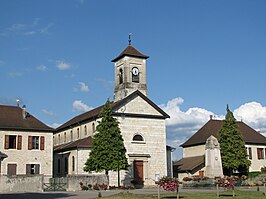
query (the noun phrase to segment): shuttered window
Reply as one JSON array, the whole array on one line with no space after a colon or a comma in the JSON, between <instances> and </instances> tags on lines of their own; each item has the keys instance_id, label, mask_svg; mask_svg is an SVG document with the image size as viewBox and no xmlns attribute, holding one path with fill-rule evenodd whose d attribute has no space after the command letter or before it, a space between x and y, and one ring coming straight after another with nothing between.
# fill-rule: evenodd
<instances>
[{"instance_id":1,"label":"shuttered window","mask_svg":"<svg viewBox=\"0 0 266 199\"><path fill-rule=\"evenodd\" d=\"M7 149L16 149L21 150L22 148L22 136L20 135L16 136L18 135L5 135L5 141L4 148Z\"/></svg>"},{"instance_id":2,"label":"shuttered window","mask_svg":"<svg viewBox=\"0 0 266 199\"><path fill-rule=\"evenodd\" d=\"M28 136L28 150L37 149L44 150L45 146L45 137L43 136Z\"/></svg>"},{"instance_id":3,"label":"shuttered window","mask_svg":"<svg viewBox=\"0 0 266 199\"><path fill-rule=\"evenodd\" d=\"M17 164L8 164L7 167L7 175L16 175L17 168Z\"/></svg>"},{"instance_id":4,"label":"shuttered window","mask_svg":"<svg viewBox=\"0 0 266 199\"><path fill-rule=\"evenodd\" d=\"M258 159L264 159L264 149L262 148L257 148L257 153Z\"/></svg>"},{"instance_id":5,"label":"shuttered window","mask_svg":"<svg viewBox=\"0 0 266 199\"><path fill-rule=\"evenodd\" d=\"M45 148L45 137L43 136L41 136L41 139L40 150L44 150Z\"/></svg>"},{"instance_id":6,"label":"shuttered window","mask_svg":"<svg viewBox=\"0 0 266 199\"><path fill-rule=\"evenodd\" d=\"M22 149L22 136L20 134L18 137L18 142L17 149L20 150Z\"/></svg>"},{"instance_id":7,"label":"shuttered window","mask_svg":"<svg viewBox=\"0 0 266 199\"><path fill-rule=\"evenodd\" d=\"M26 164L26 173L27 175L31 175L40 174L40 165L38 164Z\"/></svg>"},{"instance_id":8,"label":"shuttered window","mask_svg":"<svg viewBox=\"0 0 266 199\"><path fill-rule=\"evenodd\" d=\"M31 150L32 150L32 136L28 136L28 149Z\"/></svg>"}]
</instances>

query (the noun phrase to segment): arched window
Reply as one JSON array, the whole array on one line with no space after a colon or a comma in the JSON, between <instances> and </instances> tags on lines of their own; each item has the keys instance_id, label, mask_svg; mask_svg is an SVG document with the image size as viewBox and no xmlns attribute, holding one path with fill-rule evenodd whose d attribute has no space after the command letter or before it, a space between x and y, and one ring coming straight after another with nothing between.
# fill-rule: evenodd
<instances>
[{"instance_id":1,"label":"arched window","mask_svg":"<svg viewBox=\"0 0 266 199\"><path fill-rule=\"evenodd\" d=\"M71 137L71 141L73 141L73 131L71 130L70 135Z\"/></svg>"},{"instance_id":2,"label":"arched window","mask_svg":"<svg viewBox=\"0 0 266 199\"><path fill-rule=\"evenodd\" d=\"M76 157L72 156L72 171L75 171L75 158Z\"/></svg>"},{"instance_id":3,"label":"arched window","mask_svg":"<svg viewBox=\"0 0 266 199\"><path fill-rule=\"evenodd\" d=\"M135 136L134 134L133 141L142 141L143 142L144 141L143 137L139 134L136 134Z\"/></svg>"},{"instance_id":4,"label":"arched window","mask_svg":"<svg viewBox=\"0 0 266 199\"><path fill-rule=\"evenodd\" d=\"M66 143L66 132L64 132L64 143Z\"/></svg>"},{"instance_id":5,"label":"arched window","mask_svg":"<svg viewBox=\"0 0 266 199\"><path fill-rule=\"evenodd\" d=\"M81 138L80 137L80 132L78 127L77 129L77 139Z\"/></svg>"},{"instance_id":6,"label":"arched window","mask_svg":"<svg viewBox=\"0 0 266 199\"><path fill-rule=\"evenodd\" d=\"M123 71L120 67L119 74L119 84L122 84L123 82Z\"/></svg>"},{"instance_id":7,"label":"arched window","mask_svg":"<svg viewBox=\"0 0 266 199\"><path fill-rule=\"evenodd\" d=\"M84 129L84 135L87 135L87 126L85 124Z\"/></svg>"},{"instance_id":8,"label":"arched window","mask_svg":"<svg viewBox=\"0 0 266 199\"><path fill-rule=\"evenodd\" d=\"M60 134L58 134L58 142L60 145Z\"/></svg>"},{"instance_id":9,"label":"arched window","mask_svg":"<svg viewBox=\"0 0 266 199\"><path fill-rule=\"evenodd\" d=\"M95 123L92 123L92 131L94 134L95 130Z\"/></svg>"}]
</instances>

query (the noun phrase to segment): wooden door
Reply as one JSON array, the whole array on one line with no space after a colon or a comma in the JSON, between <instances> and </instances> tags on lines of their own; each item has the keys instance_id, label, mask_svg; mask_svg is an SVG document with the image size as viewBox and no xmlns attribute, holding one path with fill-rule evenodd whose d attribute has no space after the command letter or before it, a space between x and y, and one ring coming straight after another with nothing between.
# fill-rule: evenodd
<instances>
[{"instance_id":1,"label":"wooden door","mask_svg":"<svg viewBox=\"0 0 266 199\"><path fill-rule=\"evenodd\" d=\"M135 160L134 163L134 179L136 182L143 183L144 180L143 175L143 161L139 161Z\"/></svg>"}]
</instances>

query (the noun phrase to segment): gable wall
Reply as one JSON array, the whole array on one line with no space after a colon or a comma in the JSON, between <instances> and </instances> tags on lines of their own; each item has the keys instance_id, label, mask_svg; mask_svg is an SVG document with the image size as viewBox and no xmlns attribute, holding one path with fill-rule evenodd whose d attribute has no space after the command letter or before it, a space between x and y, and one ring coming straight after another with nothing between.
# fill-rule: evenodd
<instances>
[{"instance_id":1,"label":"gable wall","mask_svg":"<svg viewBox=\"0 0 266 199\"><path fill-rule=\"evenodd\" d=\"M139 114L154 115L161 116L161 113L160 113L144 100L140 97L139 96L130 101L124 106L122 107L123 111L120 110L119 112L132 113Z\"/></svg>"},{"instance_id":2,"label":"gable wall","mask_svg":"<svg viewBox=\"0 0 266 199\"><path fill-rule=\"evenodd\" d=\"M40 174L43 174L47 176L52 176L53 146L53 142L52 138L53 134L52 132L31 132L11 131L0 131L0 151L9 156L1 162L1 174L7 175L7 165L10 164L17 164L17 174L22 174L20 175L26 174L26 164L40 164ZM17 135L15 136L21 135L22 137L22 148L21 150L15 149L5 149L5 135ZM28 136L44 136L45 138L44 150L36 149L29 150L28 147Z\"/></svg>"}]
</instances>

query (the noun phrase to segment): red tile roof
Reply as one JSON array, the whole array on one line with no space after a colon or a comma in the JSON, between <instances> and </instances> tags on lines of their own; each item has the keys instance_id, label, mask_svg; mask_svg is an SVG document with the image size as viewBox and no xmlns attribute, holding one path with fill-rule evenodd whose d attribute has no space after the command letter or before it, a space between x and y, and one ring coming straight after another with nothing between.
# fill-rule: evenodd
<instances>
[{"instance_id":1,"label":"red tile roof","mask_svg":"<svg viewBox=\"0 0 266 199\"><path fill-rule=\"evenodd\" d=\"M16 106L12 106L0 105L0 129L15 130L37 131L44 131L51 132L55 130L40 121L29 113L26 113L26 118L23 118L22 112L22 108Z\"/></svg>"},{"instance_id":2,"label":"red tile roof","mask_svg":"<svg viewBox=\"0 0 266 199\"><path fill-rule=\"evenodd\" d=\"M54 152L60 152L67 151L72 149L83 148L91 148L92 146L92 144L93 138L90 136L88 137L74 141L64 144L60 145L54 146Z\"/></svg>"},{"instance_id":3,"label":"red tile roof","mask_svg":"<svg viewBox=\"0 0 266 199\"><path fill-rule=\"evenodd\" d=\"M79 115L73 118L57 128L56 131L62 131L62 130L82 124L91 120L96 120L98 117L102 108L105 106L103 105L94 109ZM142 97L142 98L160 113L163 115L159 118L169 118L169 115L167 114L154 103L139 91L137 90L125 98L116 102L112 102L111 105L112 111L123 104L135 97L138 96ZM153 117L153 116L142 114L136 115L138 114L128 114L124 113L123 116L130 116L149 117ZM119 113L117 113L113 112L114 115L119 115Z\"/></svg>"},{"instance_id":4,"label":"red tile roof","mask_svg":"<svg viewBox=\"0 0 266 199\"><path fill-rule=\"evenodd\" d=\"M180 160L173 162L174 171L175 170L179 172L193 171L195 169L199 168L203 168L205 163L205 157L204 155L202 156L198 156L183 158Z\"/></svg>"},{"instance_id":5,"label":"red tile roof","mask_svg":"<svg viewBox=\"0 0 266 199\"><path fill-rule=\"evenodd\" d=\"M207 139L212 135L218 138L219 131L221 128L223 124L223 120L215 120L211 119L200 129L190 138L187 141L180 146L183 147L187 147L205 144ZM255 144L266 145L266 137L265 137L253 129L243 122L238 121L237 124L239 126L239 130L243 137L244 142L247 144Z\"/></svg>"},{"instance_id":6,"label":"red tile roof","mask_svg":"<svg viewBox=\"0 0 266 199\"><path fill-rule=\"evenodd\" d=\"M121 52L119 56L112 60L112 62L115 62L120 59L124 57L124 56L128 56L140 58L147 59L150 57L148 56L143 54L134 48L134 47L130 45L129 44L125 50Z\"/></svg>"}]
</instances>

